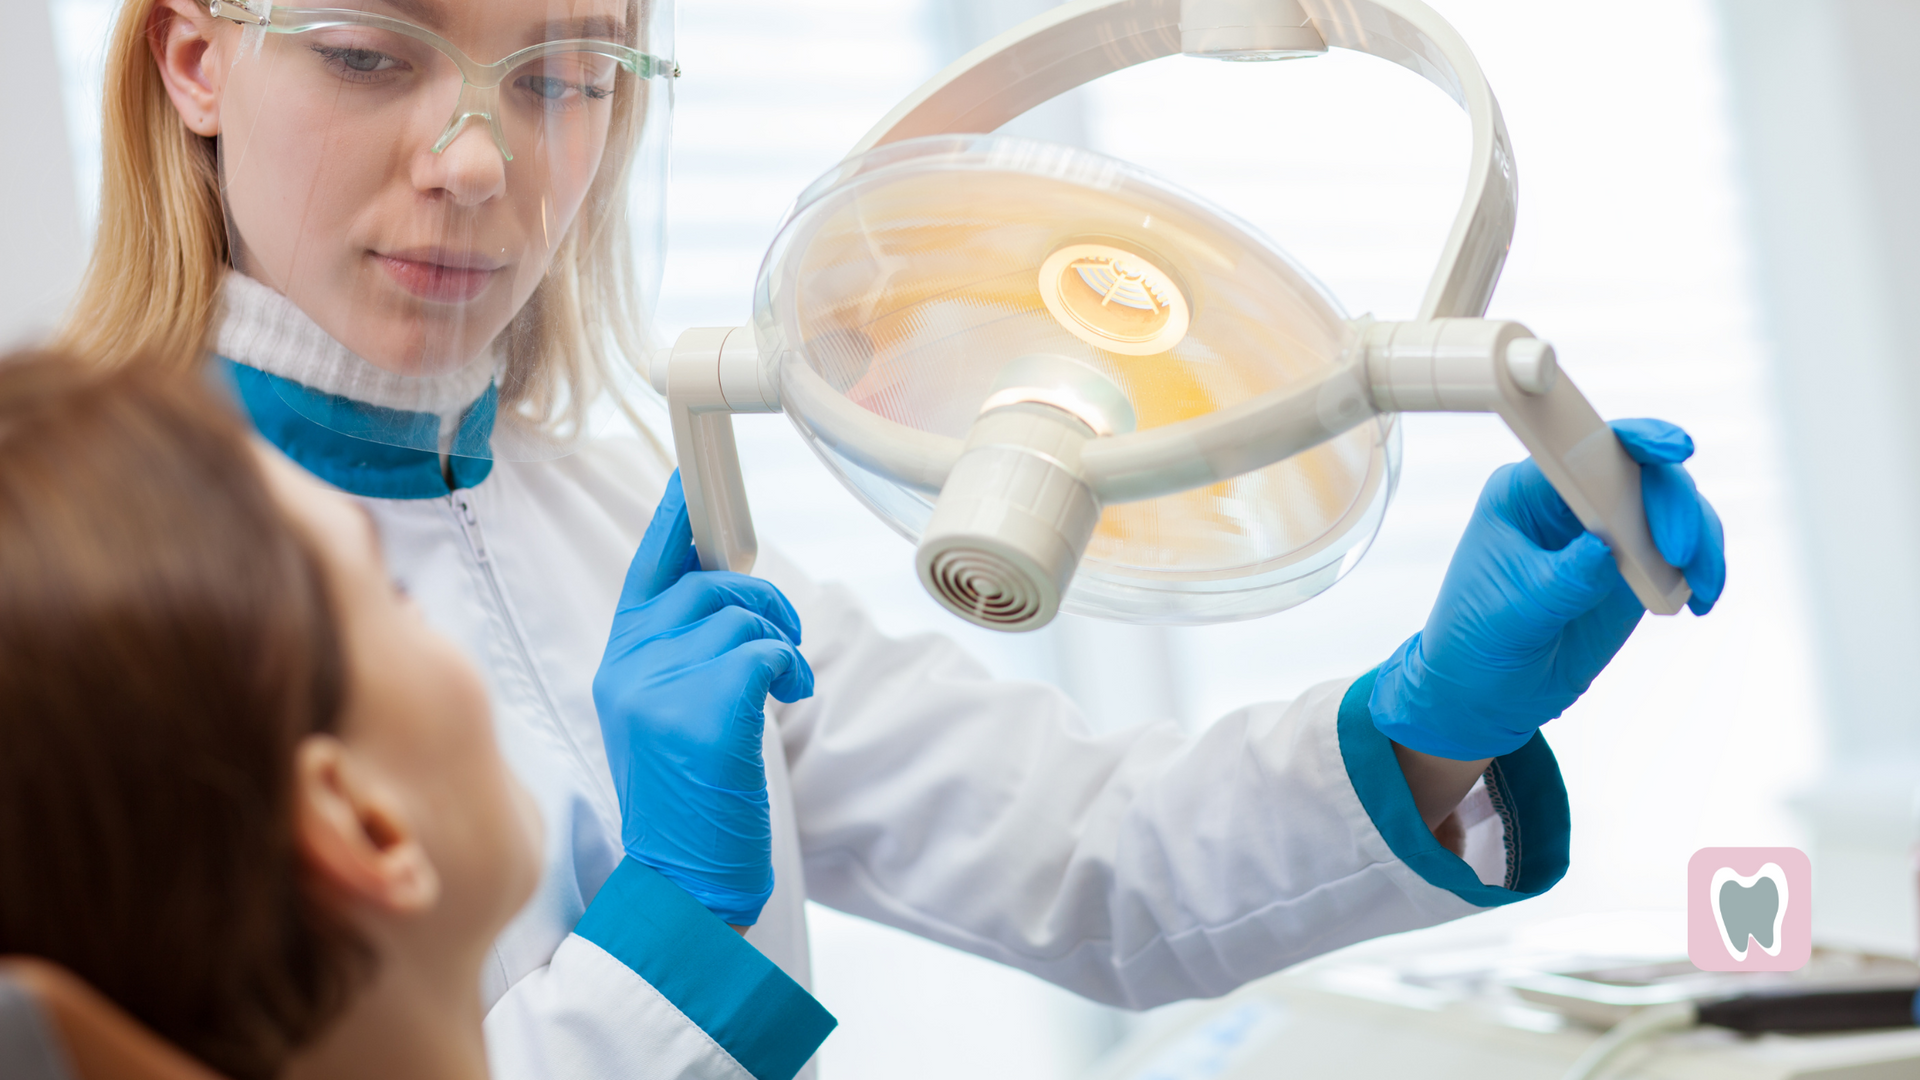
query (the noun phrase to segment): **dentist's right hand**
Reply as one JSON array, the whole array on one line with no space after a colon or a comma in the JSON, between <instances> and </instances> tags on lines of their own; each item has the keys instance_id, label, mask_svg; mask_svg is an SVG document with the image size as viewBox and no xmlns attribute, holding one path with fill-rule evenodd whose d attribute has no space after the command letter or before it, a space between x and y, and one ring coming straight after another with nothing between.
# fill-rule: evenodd
<instances>
[{"instance_id":1,"label":"dentist's right hand","mask_svg":"<svg viewBox=\"0 0 1920 1080\"><path fill-rule=\"evenodd\" d=\"M788 703L812 696L814 674L799 650L800 619L786 598L767 581L740 574L699 571L680 479L676 471L631 564L593 693L623 819L622 836L626 853L679 885L722 920L737 927L752 926L772 892L771 834L766 776L761 751L766 696Z\"/></svg>"}]
</instances>

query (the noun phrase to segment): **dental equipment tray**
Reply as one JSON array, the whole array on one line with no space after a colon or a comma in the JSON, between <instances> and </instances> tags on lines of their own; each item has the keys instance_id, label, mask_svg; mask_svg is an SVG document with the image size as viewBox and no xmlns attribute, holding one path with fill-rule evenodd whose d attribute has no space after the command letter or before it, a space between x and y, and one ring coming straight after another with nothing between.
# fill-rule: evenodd
<instances>
[{"instance_id":1,"label":"dental equipment tray","mask_svg":"<svg viewBox=\"0 0 1920 1080\"><path fill-rule=\"evenodd\" d=\"M1920 979L1920 969L1909 961L1817 948L1807 967L1792 973L1705 973L1686 961L1552 972L1533 971L1510 973L1498 979L1521 999L1590 1026L1606 1028L1647 1007L1686 1001L1701 1003L1702 1022L1741 1031L1829 1031L1912 1024L1911 1000ZM1869 999L1813 1001L1793 1006L1791 1000L1843 994L1890 994L1905 993L1908 1006L1904 1021L1888 1024L1845 1021L1848 1011L1869 1010L1861 1018L1877 1017L1893 1006ZM1786 1015L1796 1009L1821 1013L1824 1026L1772 1026L1795 1023ZM1707 1015L1713 1008L1726 1022ZM1799 1022L1814 1024L1812 1017Z\"/></svg>"}]
</instances>

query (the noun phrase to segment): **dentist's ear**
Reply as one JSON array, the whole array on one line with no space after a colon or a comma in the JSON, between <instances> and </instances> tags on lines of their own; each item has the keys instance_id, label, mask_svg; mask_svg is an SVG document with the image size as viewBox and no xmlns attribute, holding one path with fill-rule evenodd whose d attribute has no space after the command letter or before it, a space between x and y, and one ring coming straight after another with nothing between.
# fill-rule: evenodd
<instances>
[{"instance_id":1,"label":"dentist's ear","mask_svg":"<svg viewBox=\"0 0 1920 1080\"><path fill-rule=\"evenodd\" d=\"M222 52L214 47L216 32L228 37L240 27L209 16L206 4L188 0L157 0L148 15L147 38L164 87L187 127L197 135L210 137L219 134L219 104L225 74L221 67Z\"/></svg>"},{"instance_id":2,"label":"dentist's ear","mask_svg":"<svg viewBox=\"0 0 1920 1080\"><path fill-rule=\"evenodd\" d=\"M441 887L437 872L411 826L394 791L356 761L346 744L331 736L317 735L303 739L295 759L295 831L305 864L329 889L351 905L399 916L417 915L434 907Z\"/></svg>"}]
</instances>

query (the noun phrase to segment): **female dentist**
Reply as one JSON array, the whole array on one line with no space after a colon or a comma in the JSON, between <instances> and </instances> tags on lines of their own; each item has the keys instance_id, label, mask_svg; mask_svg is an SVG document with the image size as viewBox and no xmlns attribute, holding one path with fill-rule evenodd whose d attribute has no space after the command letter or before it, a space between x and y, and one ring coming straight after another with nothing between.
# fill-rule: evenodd
<instances>
[{"instance_id":1,"label":"female dentist","mask_svg":"<svg viewBox=\"0 0 1920 1080\"><path fill-rule=\"evenodd\" d=\"M1585 533L1530 463L1505 467L1489 481L1426 627L1372 673L1231 713L1191 741L1166 724L1094 738L1064 696L1042 686L994 681L949 641L882 637L844 590L818 587L772 555L761 579L697 571L672 467L654 443L583 437L586 416L642 353L659 248L631 256L631 237L659 228L671 79L671 0L335 0L344 10L272 6L265 0L126 0L110 46L99 240L64 343L96 358L138 355L185 370L216 354L261 435L377 516L391 569L436 626L461 642L487 673L501 745L545 812L548 858L535 899L498 940L483 989L493 1067L504 1078L656 1074L781 1080L799 1073L834 1022L807 993L806 897L1016 966L1095 999L1133 1008L1209 994L1353 941L1439 922L1542 892L1566 869L1568 813L1557 765L1536 729L1573 703L1624 642L1643 613L1597 538ZM1725 580L1719 522L1680 466L1692 444L1672 425L1638 420L1617 429L1643 470L1654 537L1708 610Z\"/></svg>"}]
</instances>

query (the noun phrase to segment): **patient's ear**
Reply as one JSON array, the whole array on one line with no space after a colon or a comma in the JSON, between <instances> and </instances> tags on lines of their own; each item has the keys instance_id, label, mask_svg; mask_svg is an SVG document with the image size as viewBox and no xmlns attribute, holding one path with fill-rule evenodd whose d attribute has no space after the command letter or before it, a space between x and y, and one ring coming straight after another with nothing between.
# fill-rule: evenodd
<instances>
[{"instance_id":1,"label":"patient's ear","mask_svg":"<svg viewBox=\"0 0 1920 1080\"><path fill-rule=\"evenodd\" d=\"M167 93L188 128L197 135L212 136L219 134L219 104L224 78L218 50L213 48L215 31L239 27L211 17L205 4L186 0L160 0L152 7L147 28L149 45Z\"/></svg>"},{"instance_id":2,"label":"patient's ear","mask_svg":"<svg viewBox=\"0 0 1920 1080\"><path fill-rule=\"evenodd\" d=\"M405 813L397 792L353 756L351 749L338 738L316 734L302 740L295 761L295 830L301 852L310 870L350 902L401 915L419 914L433 907L441 891L437 873Z\"/></svg>"}]
</instances>

